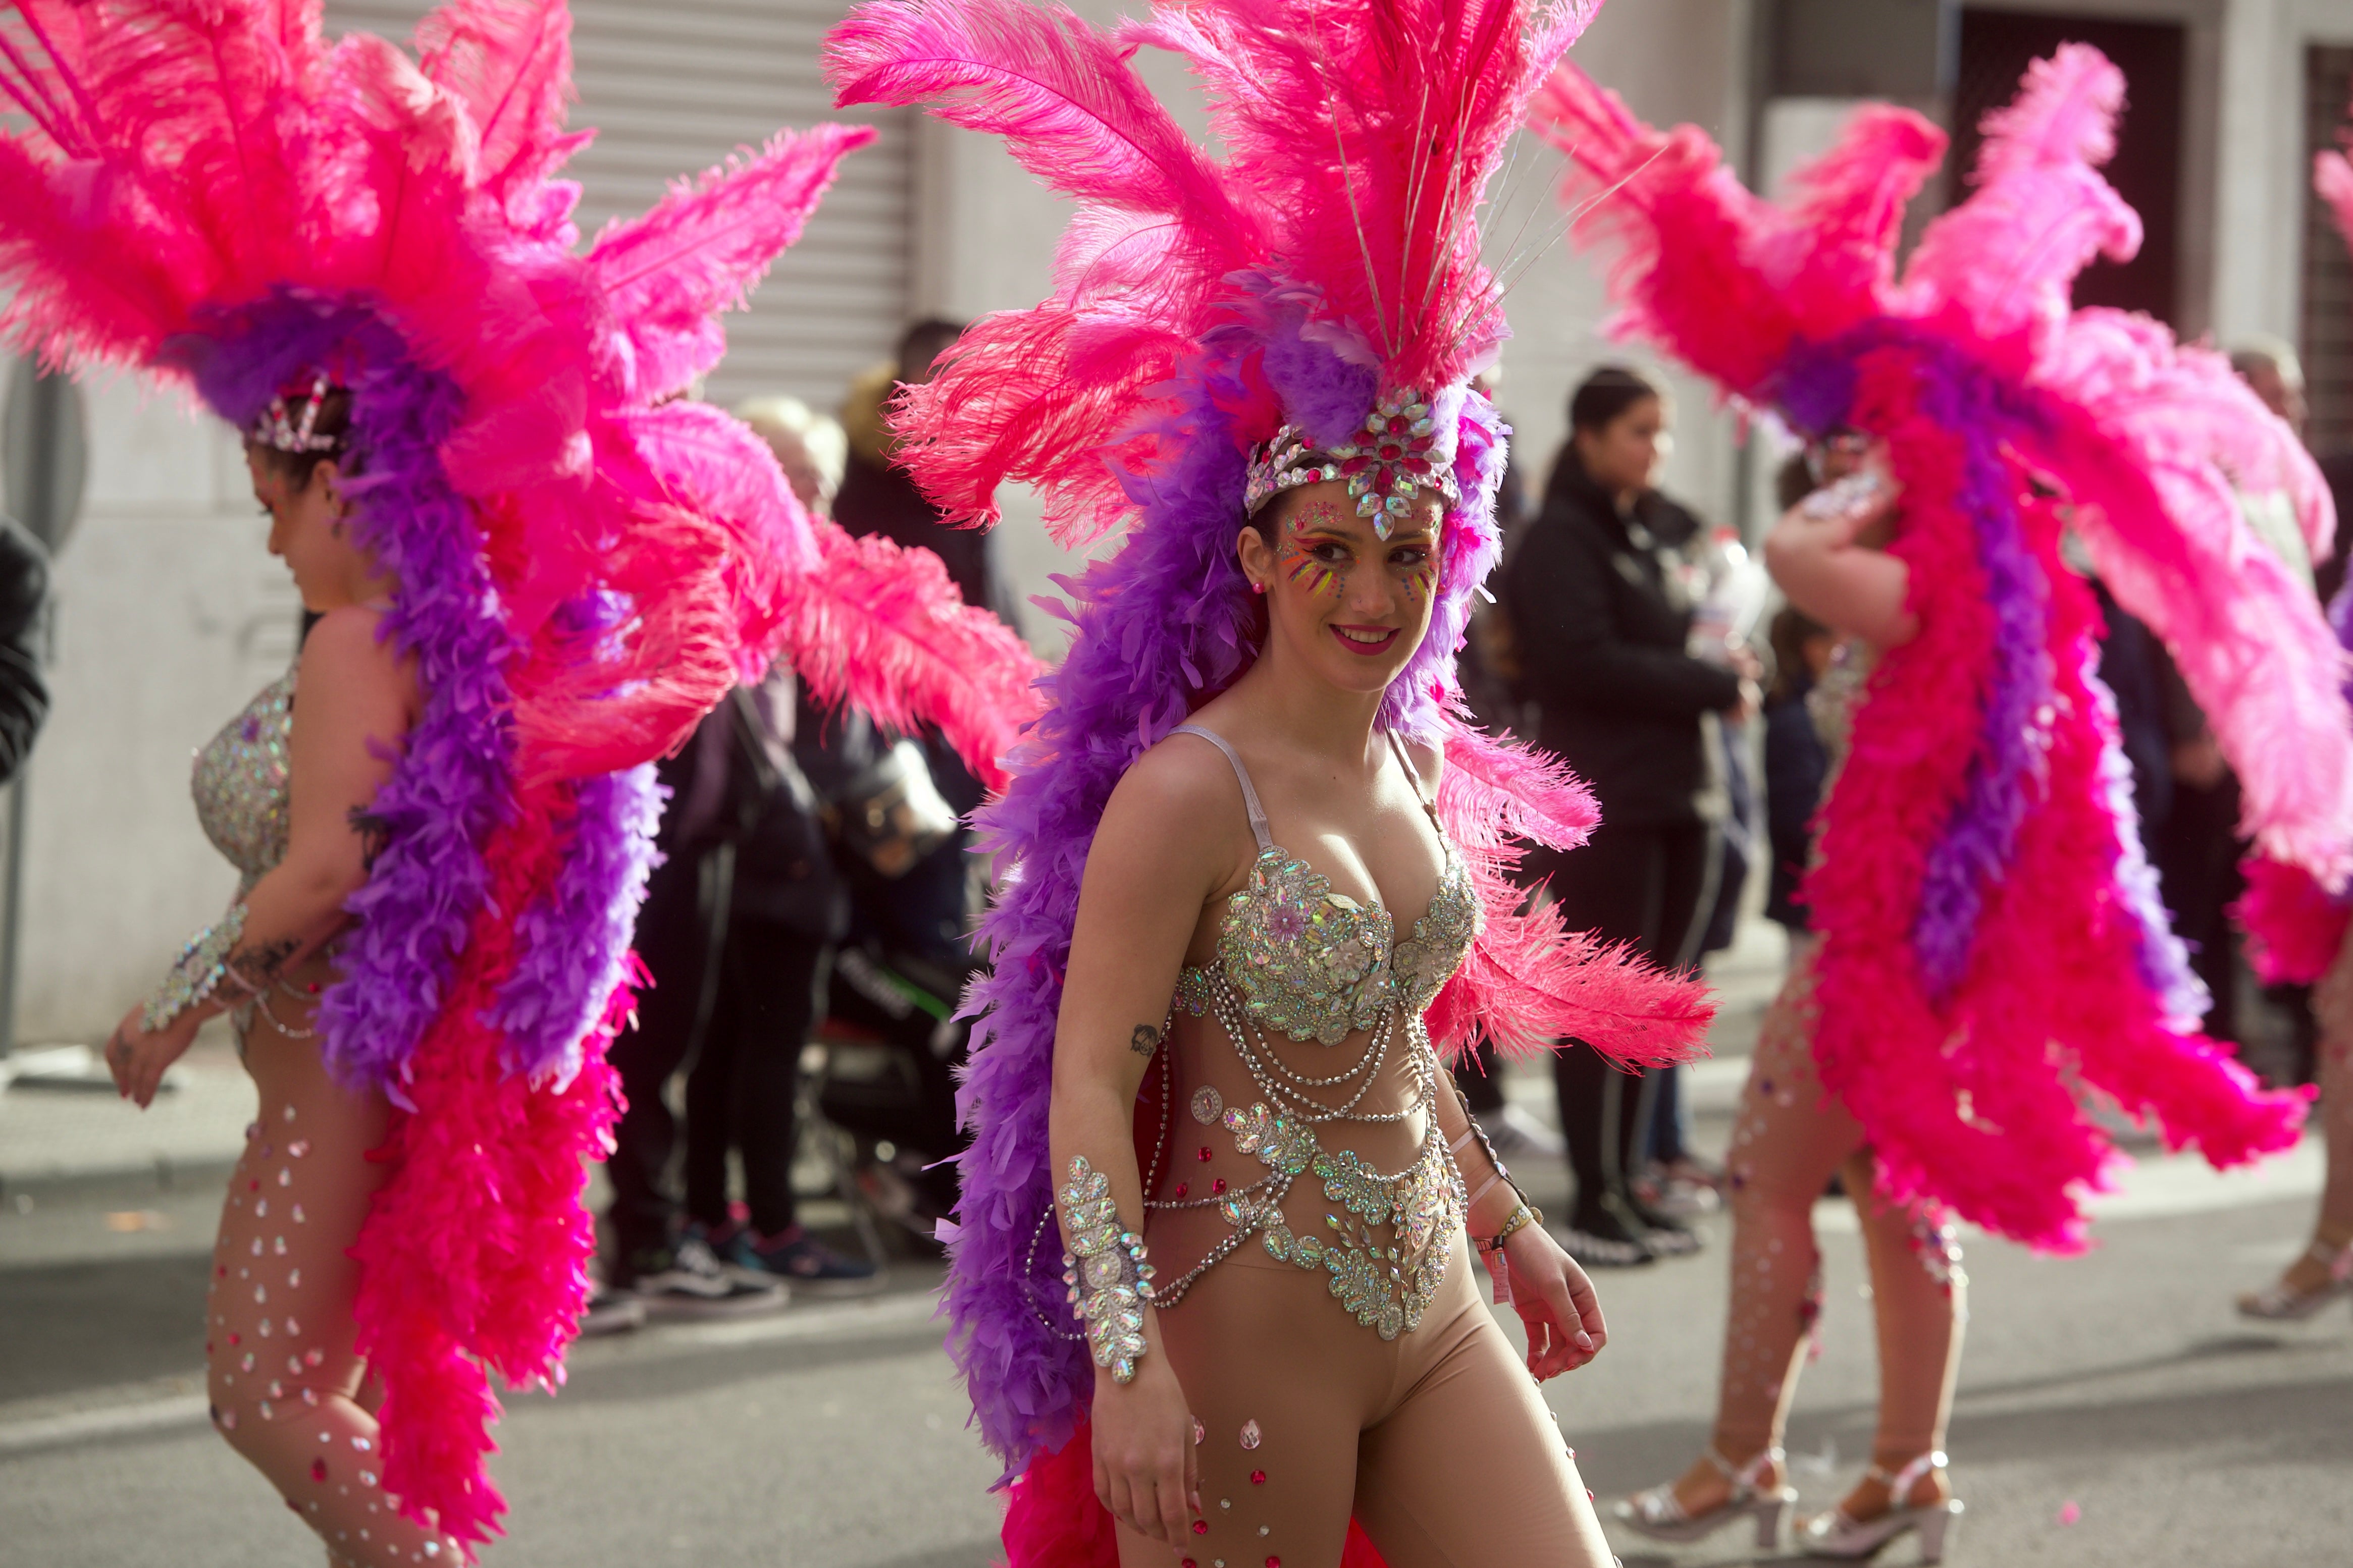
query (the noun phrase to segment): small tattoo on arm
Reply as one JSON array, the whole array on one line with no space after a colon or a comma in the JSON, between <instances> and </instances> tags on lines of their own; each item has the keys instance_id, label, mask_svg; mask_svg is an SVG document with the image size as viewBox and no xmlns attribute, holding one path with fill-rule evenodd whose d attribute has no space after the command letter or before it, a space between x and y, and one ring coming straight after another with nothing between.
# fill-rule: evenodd
<instances>
[{"instance_id":1,"label":"small tattoo on arm","mask_svg":"<svg viewBox=\"0 0 2353 1568\"><path fill-rule=\"evenodd\" d=\"M1145 1023L1136 1026L1132 1036L1130 1047L1132 1051L1140 1056L1148 1058L1155 1051L1162 1038L1160 1029Z\"/></svg>"},{"instance_id":2,"label":"small tattoo on arm","mask_svg":"<svg viewBox=\"0 0 2353 1568\"><path fill-rule=\"evenodd\" d=\"M363 869L371 871L390 840L391 830L388 819L364 807L353 806L347 814L347 822L352 830L361 837L363 848Z\"/></svg>"},{"instance_id":3,"label":"small tattoo on arm","mask_svg":"<svg viewBox=\"0 0 2353 1568\"><path fill-rule=\"evenodd\" d=\"M272 982L301 945L294 939L280 939L238 949L228 957L227 966L251 984L260 987Z\"/></svg>"}]
</instances>

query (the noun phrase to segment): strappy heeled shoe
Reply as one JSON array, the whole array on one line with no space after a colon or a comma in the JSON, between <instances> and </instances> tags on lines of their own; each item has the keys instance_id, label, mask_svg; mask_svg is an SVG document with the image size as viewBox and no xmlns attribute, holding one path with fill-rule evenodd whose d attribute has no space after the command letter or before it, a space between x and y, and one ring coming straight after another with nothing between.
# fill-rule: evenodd
<instances>
[{"instance_id":1,"label":"strappy heeled shoe","mask_svg":"<svg viewBox=\"0 0 2353 1568\"><path fill-rule=\"evenodd\" d=\"M1804 1521L1798 1533L1798 1547L1809 1557L1845 1560L1869 1559L1906 1531L1917 1532L1921 1563L1938 1564L1965 1506L1953 1498L1917 1507L1901 1502L1926 1474L1947 1468L1947 1455L1935 1450L1914 1460L1892 1475L1874 1464L1866 1476L1887 1486L1891 1503L1885 1513L1857 1521L1841 1507Z\"/></svg>"},{"instance_id":2,"label":"strappy heeled shoe","mask_svg":"<svg viewBox=\"0 0 2353 1568\"><path fill-rule=\"evenodd\" d=\"M1736 1468L1711 1447L1703 1457L1731 1483L1731 1494L1725 1502L1698 1515L1690 1514L1676 1497L1672 1482L1655 1487L1613 1503L1612 1517L1630 1529L1651 1539L1673 1544L1696 1542L1739 1520L1755 1518L1758 1549L1777 1552L1798 1495L1787 1483L1767 1489L1758 1483L1768 1467L1780 1465L1785 1456L1780 1447L1767 1447L1744 1466Z\"/></svg>"},{"instance_id":3,"label":"strappy heeled shoe","mask_svg":"<svg viewBox=\"0 0 2353 1568\"><path fill-rule=\"evenodd\" d=\"M2284 1277L2260 1289L2239 1296L2236 1305L2242 1317L2268 1321L2296 1321L2309 1319L2337 1299L2353 1293L2353 1243L2336 1248L2316 1239L2304 1256L2327 1267L2327 1277L2319 1286L2303 1291L2289 1287Z\"/></svg>"}]
</instances>

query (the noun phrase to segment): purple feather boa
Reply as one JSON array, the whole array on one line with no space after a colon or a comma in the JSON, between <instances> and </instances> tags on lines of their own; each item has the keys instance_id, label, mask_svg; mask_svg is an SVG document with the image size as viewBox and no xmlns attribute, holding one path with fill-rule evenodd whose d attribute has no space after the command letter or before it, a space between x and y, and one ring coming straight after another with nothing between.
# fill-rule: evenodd
<instances>
[{"instance_id":1,"label":"purple feather boa","mask_svg":"<svg viewBox=\"0 0 2353 1568\"><path fill-rule=\"evenodd\" d=\"M1371 406L1376 376L1329 329L1310 321L1310 297L1267 285L1261 312L1208 334L1201 358L1181 379L1180 407L1162 422L1166 467L1124 478L1139 516L1118 553L1060 583L1073 602L1063 613L1078 628L1066 659L1046 680L1050 705L1011 762L1011 788L977 817L984 837L1009 868L984 927L994 967L973 985L965 1008L979 1019L958 1106L975 1141L961 1159L962 1199L950 1235L949 1347L964 1370L983 1437L1016 1476L1040 1447L1060 1447L1082 1413L1092 1369L1063 1303L1058 1237L1037 1238L1050 1201L1048 1125L1055 1025L1083 868L1103 805L1126 769L1208 696L1237 679L1253 656L1257 611L1232 549L1241 521L1247 441L1227 411L1251 404L1237 369L1255 353L1293 416L1319 436L1353 430ZM1383 722L1407 735L1434 739L1475 589L1501 553L1492 512L1507 434L1484 399L1455 393L1441 412L1459 410L1454 469L1466 500L1443 529L1440 587L1430 631L1384 700Z\"/></svg>"},{"instance_id":2,"label":"purple feather boa","mask_svg":"<svg viewBox=\"0 0 2353 1568\"><path fill-rule=\"evenodd\" d=\"M2007 873L2029 805L2042 785L2053 672L2046 645L2050 591L2027 542L2014 491L2016 480L2000 452L2004 426L1983 373L1955 354L1923 363L1922 403L1964 437L1966 479L1955 503L1976 521L1976 544L1995 624L1992 663L1983 684L1982 741L1954 816L1928 853L1913 941L1927 994L1941 1003L1964 979L1987 891Z\"/></svg>"},{"instance_id":3,"label":"purple feather boa","mask_svg":"<svg viewBox=\"0 0 2353 1568\"><path fill-rule=\"evenodd\" d=\"M523 911L516 923L521 957L485 1020L507 1036L504 1066L534 1080L566 1087L581 1065L581 1045L620 981L654 854L654 838L664 804L652 763L588 779L578 784L575 833L548 901Z\"/></svg>"}]
</instances>

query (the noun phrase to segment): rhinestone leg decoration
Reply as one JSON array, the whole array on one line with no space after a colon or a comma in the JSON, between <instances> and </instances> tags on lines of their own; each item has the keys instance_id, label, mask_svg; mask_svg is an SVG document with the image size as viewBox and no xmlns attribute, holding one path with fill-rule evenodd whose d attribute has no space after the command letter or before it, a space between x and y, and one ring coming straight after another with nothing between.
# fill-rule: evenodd
<instances>
[{"instance_id":1,"label":"rhinestone leg decoration","mask_svg":"<svg viewBox=\"0 0 2353 1568\"><path fill-rule=\"evenodd\" d=\"M1820 1312L1820 1263L1811 1225L1812 1205L1836 1171L1857 1201L1871 1268L1881 1365L1881 1445L1910 1454L1942 1446L1966 1300L1957 1246L1936 1226L1917 1242L1914 1215L1878 1202L1860 1126L1841 1107L1825 1101L1810 1049L1811 970L1797 969L1767 1016L1736 1119L1726 1169L1733 1231L1731 1294L1715 1447L1736 1463L1781 1441L1799 1373Z\"/></svg>"},{"instance_id":2,"label":"rhinestone leg decoration","mask_svg":"<svg viewBox=\"0 0 2353 1568\"><path fill-rule=\"evenodd\" d=\"M353 1351L351 1312L357 1267L345 1256L385 1172L364 1156L384 1140L386 1111L382 1100L349 1096L328 1080L317 1051L295 1030L271 1026L280 1015L307 1033L309 1013L288 999L248 1030L245 1060L260 1090L260 1110L231 1181L216 1241L206 1306L208 1393L216 1430L277 1488L288 1507L322 1537L332 1563L364 1568L463 1561L458 1543L406 1518L382 1486L378 1425L359 1399L367 1369Z\"/></svg>"}]
</instances>

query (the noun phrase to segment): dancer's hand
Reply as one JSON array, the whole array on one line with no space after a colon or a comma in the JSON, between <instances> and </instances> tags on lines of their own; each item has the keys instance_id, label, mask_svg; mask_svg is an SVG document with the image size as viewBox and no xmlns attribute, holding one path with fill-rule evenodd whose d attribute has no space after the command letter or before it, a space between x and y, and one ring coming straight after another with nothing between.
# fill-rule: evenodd
<instances>
[{"instance_id":1,"label":"dancer's hand","mask_svg":"<svg viewBox=\"0 0 2353 1568\"><path fill-rule=\"evenodd\" d=\"M1596 1290L1586 1272L1540 1225L1525 1225L1505 1239L1504 1253L1514 1307L1522 1319L1528 1336L1528 1369L1538 1383L1588 1363L1607 1342L1607 1332Z\"/></svg>"},{"instance_id":2,"label":"dancer's hand","mask_svg":"<svg viewBox=\"0 0 2353 1568\"><path fill-rule=\"evenodd\" d=\"M1164 1355L1146 1353L1131 1383L1121 1384L1106 1372L1098 1371L1092 1416L1094 1479L1098 1497L1114 1518L1131 1531L1181 1551L1191 1542L1191 1522L1201 1515L1193 1416L1173 1369Z\"/></svg>"},{"instance_id":3,"label":"dancer's hand","mask_svg":"<svg viewBox=\"0 0 2353 1568\"><path fill-rule=\"evenodd\" d=\"M134 1007L119 1024L103 1048L103 1057L121 1097L133 1100L142 1110L148 1108L158 1090L164 1070L189 1048L203 1020L193 1010L184 1011L159 1031L150 1035L142 1028L142 1008Z\"/></svg>"}]
</instances>

